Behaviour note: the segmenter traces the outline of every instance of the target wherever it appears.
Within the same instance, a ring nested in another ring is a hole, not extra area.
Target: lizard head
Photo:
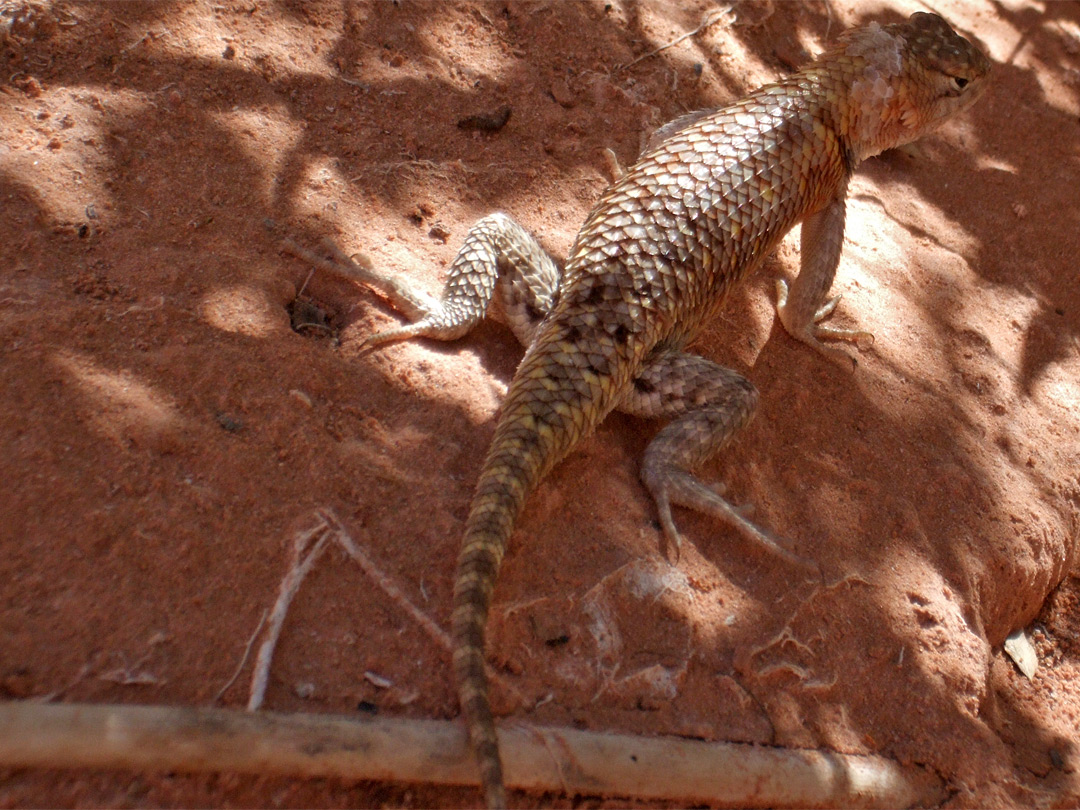
[[[842,64],[851,81],[848,87],[848,128],[853,152],[859,160],[917,139],[972,104],[985,89],[991,63],[979,48],[955,32],[944,19],[934,13],[916,12],[906,22],[883,25],[875,23],[847,32],[827,56],[832,64]]]

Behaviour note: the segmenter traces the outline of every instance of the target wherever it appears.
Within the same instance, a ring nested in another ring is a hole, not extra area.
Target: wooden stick
[[[354,719],[316,715],[286,715],[214,709],[124,705],[94,705],[0,702],[0,768],[78,768],[247,773],[470,785],[478,780],[462,726],[454,722],[392,718]],[[899,807],[936,804],[943,798],[942,785],[931,773],[878,757],[663,738],[649,738],[520,725],[499,730],[508,786],[529,790],[754,807]]]

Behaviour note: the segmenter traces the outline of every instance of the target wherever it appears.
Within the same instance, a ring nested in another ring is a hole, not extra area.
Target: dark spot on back
[[[634,380],[634,386],[637,391],[643,394],[649,394],[655,391],[655,386],[647,380],[643,378],[638,378]]]

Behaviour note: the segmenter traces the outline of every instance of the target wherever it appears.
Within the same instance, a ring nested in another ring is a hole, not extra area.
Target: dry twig
[[[321,554],[329,537],[329,528],[324,521],[317,526],[294,537],[294,547],[293,564],[280,585],[278,598],[271,613],[266,637],[259,650],[253,674],[251,691],[247,708],[248,712],[257,710],[262,705],[269,677],[269,671],[274,649],[279,638],[288,608],[302,581]],[[318,537],[316,543],[305,556],[305,552],[311,540]]]
[[[709,12],[703,19],[699,26],[639,57],[626,64],[616,66],[611,72],[613,74],[621,70],[628,68],[665,50],[697,34],[714,23],[724,15],[730,13],[730,7],[724,7]]]
[[[280,635],[287,611],[302,581],[312,567],[328,541],[334,541],[359,564],[364,573],[407,614],[412,618],[436,645],[449,652],[453,649],[449,634],[414,604],[388,575],[382,571],[352,537],[346,527],[330,508],[316,510],[317,524],[294,538],[293,562],[279,588],[279,594],[271,615],[266,637],[260,648],[253,673],[251,690],[247,708],[253,712],[261,707],[265,696],[273,653]],[[498,672],[488,669],[489,678],[519,705],[526,705],[526,698]],[[242,670],[250,648],[249,641],[249,650],[245,652],[237,671]],[[233,681],[229,681],[214,700],[220,697]],[[305,556],[308,545],[317,538],[316,543]],[[258,636],[258,628],[251,640]]]
[[[334,538],[342,547],[361,567],[366,575],[406,612],[436,644],[448,651],[452,648],[449,635],[406,596],[389,576],[384,573],[356,543],[333,511],[327,507],[318,511],[319,516],[334,530]]]
[[[238,665],[232,676],[223,686],[215,696],[212,703],[217,703],[223,696],[237,679],[245,666],[251,651],[258,636],[262,630],[268,616],[268,611],[264,611],[255,630],[250,637],[245,648],[244,652]]]

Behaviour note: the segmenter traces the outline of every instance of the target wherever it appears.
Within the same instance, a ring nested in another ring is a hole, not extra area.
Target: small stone
[[[565,108],[572,108],[576,103],[576,98],[565,79],[561,78],[553,81],[550,91],[555,101]]]
[[[219,425],[228,432],[236,432],[242,429],[243,425],[242,421],[224,412],[220,412],[216,414],[216,419]]]
[[[310,397],[304,392],[298,389],[290,389],[288,394],[309,409],[313,408],[313,403]]]
[[[445,244],[451,234],[449,230],[440,222],[434,222],[427,235],[443,244]]]
[[[1038,658],[1035,650],[1029,638],[1024,629],[1020,628],[1009,635],[1004,643],[1004,649],[1006,653],[1014,662],[1019,670],[1029,679],[1033,678],[1037,670],[1038,664]]]

